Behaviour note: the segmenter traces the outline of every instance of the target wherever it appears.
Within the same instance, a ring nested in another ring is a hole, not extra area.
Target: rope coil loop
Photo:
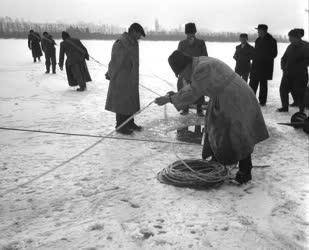
[[[215,161],[209,161],[197,159],[187,159],[183,160],[179,160],[173,163],[166,168],[161,171],[157,174],[157,179],[162,183],[163,183],[180,187],[186,187],[198,189],[205,189],[218,186],[222,184],[229,176],[229,172],[227,168],[223,165]]]

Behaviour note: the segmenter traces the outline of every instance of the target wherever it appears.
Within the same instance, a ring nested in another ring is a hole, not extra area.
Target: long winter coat
[[[41,40],[39,33],[35,32],[31,33],[29,33],[28,38],[28,47],[32,50],[32,54],[33,58],[41,57],[42,56],[42,52],[40,44]]]
[[[307,74],[307,68],[309,64],[309,56],[308,49],[306,46],[306,44],[301,41],[299,42],[294,44],[290,44],[287,48],[282,58],[281,59],[281,68],[284,72],[284,73],[289,75],[302,74]]]
[[[211,148],[219,162],[226,164],[230,164],[235,163],[242,159],[246,158],[249,154],[253,152],[254,147],[257,143],[266,139],[269,137],[268,133],[260,107],[252,90],[233,70],[220,60],[209,57],[199,57],[193,59],[192,69],[191,84],[186,86],[177,93],[172,96],[172,102],[179,111],[184,106],[192,103],[202,95],[210,97],[208,109],[205,119],[206,129]]]
[[[140,109],[139,90],[139,50],[138,41],[133,38],[127,33],[125,32],[114,44],[112,49],[111,60],[109,64],[108,71],[108,75],[110,79],[109,87],[107,97],[105,109],[112,112],[120,114],[128,115],[132,115]]]
[[[89,55],[87,50],[78,38],[68,38],[60,43],[59,64],[60,67],[63,67],[64,59],[65,54],[67,58],[65,64],[68,81],[70,86],[76,86],[81,84],[79,83],[85,83],[91,81],[91,78],[87,66],[85,59],[89,60]]]
[[[237,46],[236,45],[236,50],[234,55],[233,57],[236,61],[236,63],[235,72],[241,75],[241,74],[245,74],[250,72],[251,68],[251,61],[253,57],[254,52],[254,48],[248,43],[247,42],[243,48],[241,44]]]
[[[252,64],[252,68],[250,74],[250,78],[254,80],[271,80],[273,76],[274,60],[274,59],[277,55],[277,41],[268,33],[262,38],[260,37],[256,39],[255,44],[254,55]]]
[[[55,48],[56,43],[55,42],[52,37],[52,36],[49,35],[48,37],[44,37],[44,35],[41,41],[42,49],[45,54],[46,55],[50,56],[54,54],[56,49]]]

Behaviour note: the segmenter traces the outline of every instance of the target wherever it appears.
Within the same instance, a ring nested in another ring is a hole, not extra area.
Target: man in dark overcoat
[[[249,85],[253,90],[256,94],[258,85],[260,89],[259,94],[259,101],[261,106],[265,106],[267,101],[268,84],[268,80],[272,80],[273,74],[274,63],[274,59],[277,55],[277,42],[268,32],[268,26],[264,24],[259,24],[257,28],[258,32],[258,37],[255,42],[255,47],[253,59],[252,66],[250,74],[250,81]]]
[[[32,56],[34,60],[35,63],[37,58],[40,62],[40,57],[42,56],[42,52],[40,44],[41,40],[41,37],[39,33],[35,32],[33,31],[35,30],[30,30],[28,36],[28,46],[31,51],[32,51]]]
[[[50,67],[52,64],[52,71],[54,75],[56,72],[56,50],[55,46],[56,44],[52,36],[45,31],[43,34],[42,41],[41,40],[42,49],[45,55],[46,74],[50,73]]]
[[[290,44],[287,48],[281,60],[281,67],[283,71],[283,75],[280,87],[280,94],[282,105],[283,106],[276,111],[283,112],[288,112],[289,103],[288,96],[289,92],[292,92],[296,98],[296,102],[299,108],[299,112],[304,112],[305,102],[304,104],[306,88],[308,81],[308,71],[307,69],[309,61],[309,57],[305,43],[302,42],[300,34],[295,28],[288,33]]]
[[[116,124],[117,132],[128,135],[135,131],[141,131],[142,127],[135,124],[133,114],[140,110],[139,89],[139,48],[138,41],[142,36],[145,37],[145,33],[143,28],[139,23],[134,23],[129,27],[128,32],[124,32],[120,38],[115,41],[112,48],[111,59],[108,66],[108,71],[106,74],[106,78],[110,80],[105,109],[112,112],[116,113]],[[118,129],[128,118],[133,117],[127,124]]]
[[[68,82],[70,86],[75,86],[79,85],[79,88],[77,88],[77,91],[84,91],[86,88],[86,82],[92,81],[88,70],[87,65],[85,60],[89,60],[89,56],[88,52],[86,48],[79,39],[70,37],[70,36],[67,32],[63,31],[62,36],[63,41],[60,43],[59,66],[61,70],[63,70],[64,58],[65,54],[67,58],[65,64]]]
[[[304,40],[303,41],[304,33],[304,29],[300,28],[297,28],[296,30],[299,34],[299,35],[301,38],[302,43],[305,45],[306,49],[306,52],[309,56],[309,42]],[[308,110],[309,108],[309,81],[307,84],[305,96],[305,106]]]
[[[197,31],[195,23],[188,23],[185,25],[185,29],[186,39],[179,42],[178,49],[180,51],[190,56],[196,57],[201,56],[208,56],[206,45],[204,40],[196,38],[196,33]],[[177,88],[179,90],[186,85],[190,83],[190,79],[187,79],[183,76],[186,75],[186,74],[183,74],[178,77]],[[204,104],[205,100],[204,101],[204,96],[201,96],[195,103],[197,107],[197,113],[199,116],[203,116],[202,105]],[[182,110],[181,114],[186,115],[184,114],[188,114],[189,108],[190,107],[186,107]]]
[[[241,44],[237,46],[236,45],[236,50],[234,55],[233,57],[236,61],[236,63],[235,72],[240,75],[242,79],[243,79],[247,82],[248,81],[248,77],[251,69],[251,61],[253,57],[254,49],[248,42],[248,35],[244,33],[241,33],[239,37]]]

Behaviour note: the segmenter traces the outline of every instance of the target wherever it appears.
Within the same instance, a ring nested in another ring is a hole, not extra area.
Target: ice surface
[[[106,139],[97,146],[77,159],[23,188],[0,198],[0,246],[4,249],[294,249],[308,249],[309,202],[309,173],[308,136],[300,130],[277,125],[278,122],[287,122],[296,109],[292,108],[285,114],[274,112],[280,105],[279,88],[281,75],[279,60],[287,44],[279,44],[279,55],[276,60],[274,78],[269,84],[269,104],[262,108],[271,137],[256,147],[253,157],[254,165],[270,165],[270,168],[254,168],[252,184],[239,187],[226,184],[217,189],[205,191],[177,188],[159,183],[156,179],[156,173],[177,159],[170,144]],[[114,129],[115,121],[114,114],[104,110],[108,83],[104,77],[106,69],[91,60],[88,64],[94,82],[88,84],[88,90],[80,94],[66,84],[64,72],[57,71],[56,75],[45,75],[44,61],[34,64],[25,40],[0,40],[0,126],[63,132],[103,135]],[[0,130],[0,193],[25,182],[64,161],[95,142],[98,138],[90,138]],[[176,80],[167,63],[167,57],[177,46],[177,42],[154,42],[142,41],[140,45],[140,67],[142,84],[163,95],[171,89],[171,82],[176,87]],[[134,138],[175,140],[168,132],[185,122],[189,124],[196,122],[196,116],[192,113],[187,118],[181,117],[171,105],[167,105],[167,120],[164,116],[164,108],[153,105],[136,118],[137,123],[145,127],[143,132],[134,134]],[[209,55],[221,59],[234,68],[233,55],[236,43],[207,43]],[[109,60],[112,41],[84,41],[91,55],[106,65]],[[184,158],[200,158],[201,147],[176,145],[177,153]],[[152,101],[157,96],[140,87],[142,107]],[[166,79],[170,84],[151,76],[154,75]]]

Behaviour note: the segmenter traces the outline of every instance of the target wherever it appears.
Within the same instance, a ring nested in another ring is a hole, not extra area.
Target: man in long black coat
[[[237,46],[236,45],[236,50],[234,55],[233,57],[236,61],[236,63],[235,72],[240,75],[242,79],[243,79],[247,82],[248,81],[248,77],[251,69],[251,61],[253,57],[254,48],[248,43],[248,35],[244,33],[243,33],[239,36],[241,44]]]
[[[300,28],[296,28],[298,29],[295,29],[298,33],[301,39],[301,42],[305,45],[306,49],[306,54],[309,55],[309,42],[308,42],[304,40],[303,41],[304,33],[304,29]],[[309,108],[309,81],[307,84],[305,96],[305,106],[308,110]]]
[[[92,81],[88,70],[87,65],[85,60],[89,60],[89,55],[87,50],[80,40],[76,38],[72,38],[67,32],[63,31],[62,36],[63,41],[60,43],[59,66],[62,71],[63,69],[64,59],[64,55],[66,55],[67,59],[65,63],[66,70],[69,86],[75,86],[79,85],[78,91],[84,91],[86,88],[86,82]]]
[[[41,55],[42,57],[42,52],[40,44],[41,40],[40,34],[31,30],[30,31],[28,35],[28,46],[31,51],[32,51],[32,55],[35,63],[36,61],[37,57],[40,62],[40,59]]]
[[[185,33],[187,37],[185,40],[180,41],[178,46],[178,50],[190,56],[196,57],[203,56],[208,56],[207,47],[206,49],[205,41],[197,38],[196,37],[195,35],[197,31],[196,27],[194,23],[187,23],[185,26]],[[197,113],[199,116],[203,116],[202,105],[205,101],[204,100],[204,96],[201,96],[195,103],[197,106]],[[184,80],[187,81],[191,79],[185,79],[181,74],[178,79],[177,86],[178,91],[182,88],[184,87]],[[187,108],[184,108],[181,114],[187,114],[189,110],[188,106]]]
[[[272,80],[273,74],[274,63],[274,59],[277,55],[277,41],[267,32],[268,26],[264,24],[259,24],[257,28],[258,32],[258,37],[255,42],[255,47],[253,60],[252,64],[252,68],[250,74],[250,81],[249,85],[253,90],[256,93],[258,86],[260,86],[259,98],[258,98],[261,106],[265,106],[267,101],[268,84],[267,80]]]
[[[54,75],[56,72],[56,50],[55,46],[56,44],[51,35],[50,35],[46,32],[44,32],[43,35],[42,42],[41,40],[42,49],[45,55],[46,74],[48,74],[50,71],[50,67],[52,64],[52,71]]]
[[[281,67],[283,71],[283,75],[280,87],[280,94],[282,105],[283,106],[277,110],[280,112],[287,112],[289,103],[288,99],[288,95],[290,91],[293,93],[296,98],[296,102],[299,107],[299,112],[304,112],[305,102],[304,104],[305,98],[306,86],[308,82],[308,71],[307,69],[309,61],[309,56],[306,45],[302,42],[301,37],[299,33],[295,28],[288,33],[290,44],[287,48],[281,60]]]

